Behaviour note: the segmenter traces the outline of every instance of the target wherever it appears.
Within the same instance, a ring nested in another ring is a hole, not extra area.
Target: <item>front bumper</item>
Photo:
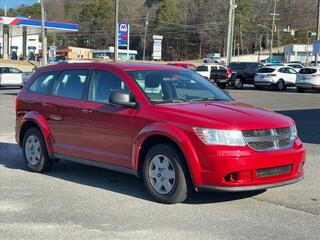
[[[265,184],[249,186],[235,187],[230,187],[210,186],[198,186],[197,189],[201,191],[213,191],[230,192],[234,192],[253,191],[262,190],[272,188],[288,185],[296,183],[303,180],[305,178],[302,176],[297,178],[286,181],[270,184]]]
[[[241,148],[231,147],[210,147],[204,148],[198,153],[201,165],[201,181],[195,184],[197,189],[202,190],[231,191],[247,191],[263,189],[281,186],[294,183],[303,179],[304,172],[303,167],[305,160],[305,151],[301,141],[297,139],[292,148],[288,149],[273,151],[258,152],[246,146]],[[260,173],[266,170],[272,173],[270,174],[261,176]],[[289,167],[289,170],[284,172],[278,172],[279,169]]]

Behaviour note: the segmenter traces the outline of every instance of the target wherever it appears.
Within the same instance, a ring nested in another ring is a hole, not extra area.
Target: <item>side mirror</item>
[[[130,99],[130,94],[128,92],[116,90],[112,90],[109,99],[109,103],[119,105],[130,107],[134,107],[136,106],[136,102],[131,102]]]

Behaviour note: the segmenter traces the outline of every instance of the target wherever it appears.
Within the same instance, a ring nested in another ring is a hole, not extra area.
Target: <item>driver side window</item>
[[[102,103],[109,103],[109,98],[112,91],[115,90],[124,91],[129,93],[128,87],[125,84],[121,79],[114,74],[110,72],[100,70],[96,70],[94,73],[90,86],[89,95],[89,101],[97,102]]]

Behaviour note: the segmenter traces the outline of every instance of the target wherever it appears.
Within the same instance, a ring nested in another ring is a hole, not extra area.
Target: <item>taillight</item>
[[[226,78],[230,78],[232,74],[232,73],[231,69],[227,69],[226,76]]]
[[[15,108],[16,114],[18,111],[18,109],[19,99],[20,98],[16,97],[15,104]]]
[[[278,75],[276,74],[267,74],[267,76],[269,76],[274,77]]]
[[[320,74],[311,74],[311,77],[320,77]]]

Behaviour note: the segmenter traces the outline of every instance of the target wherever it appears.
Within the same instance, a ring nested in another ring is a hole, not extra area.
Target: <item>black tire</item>
[[[204,63],[208,63],[206,59],[204,62]]]
[[[300,87],[297,87],[297,92],[302,93],[306,92],[305,91],[305,89]]]
[[[276,84],[276,88],[278,91],[282,91],[286,89],[286,86],[284,81],[283,80],[279,80]]]
[[[236,89],[242,89],[243,87],[243,80],[241,78],[237,77],[235,78],[234,87]]]
[[[262,86],[254,85],[255,89],[260,90],[264,90],[264,87]]]
[[[224,83],[218,83],[218,85],[221,89],[225,89],[226,88],[226,84]]]
[[[144,183],[150,195],[158,202],[167,204],[171,204],[183,202],[188,198],[192,190],[192,185],[188,170],[183,156],[177,148],[173,145],[164,143],[153,146],[148,152],[145,158],[143,166],[143,177]],[[175,178],[172,184],[172,189],[168,193],[162,194],[158,192],[152,185],[152,179],[149,175],[149,171],[152,160],[156,157],[161,155],[167,157],[170,161],[173,166],[172,171],[176,172],[175,173]]]
[[[41,132],[36,128],[35,129],[34,127],[27,130],[23,137],[22,146],[22,150],[24,158],[26,165],[31,171],[41,173],[41,172],[45,172],[51,170],[53,166],[53,160],[49,158],[47,151],[45,142]],[[39,142],[39,146],[40,150],[37,151],[40,153],[40,157],[39,157],[37,162],[33,164],[28,160],[26,150],[27,152],[26,147],[28,139],[30,140],[29,137],[35,137]]]

